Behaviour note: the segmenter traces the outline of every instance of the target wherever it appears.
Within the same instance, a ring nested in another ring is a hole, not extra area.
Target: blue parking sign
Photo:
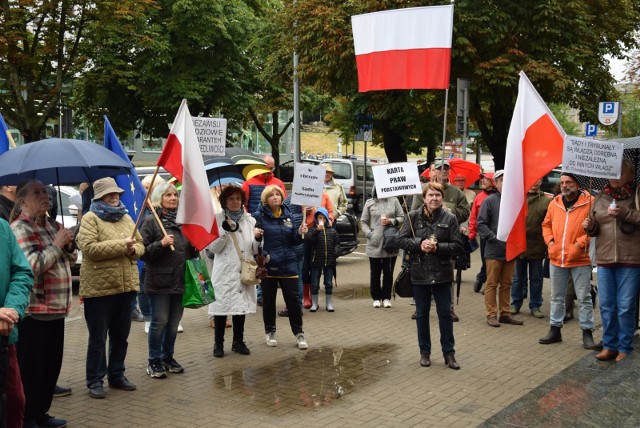
[[[597,134],[598,127],[596,124],[586,123],[585,130],[585,135],[588,137],[595,137]]]
[[[599,102],[598,119],[602,125],[612,125],[618,120],[619,102]]]

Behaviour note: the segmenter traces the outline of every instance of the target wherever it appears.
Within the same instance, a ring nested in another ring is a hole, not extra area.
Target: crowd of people
[[[320,207],[293,205],[282,182],[273,176],[274,159],[267,155],[264,160],[270,170],[239,185],[229,184],[212,190],[212,203],[217,206],[218,237],[200,254],[184,236],[176,218],[180,193],[173,184],[162,182],[149,189],[150,202],[138,229],[119,197],[124,192],[112,178],[104,178],[82,188],[85,207],[79,228],[75,233],[56,222],[46,185],[34,179],[0,189],[0,291],[0,334],[8,345],[7,398],[9,427],[65,427],[67,421],[48,415],[57,388],[64,350],[64,320],[71,307],[71,267],[82,250],[79,292],[87,328],[86,385],[91,398],[105,399],[105,376],[109,387],[133,392],[137,386],[127,379],[125,364],[132,318],[139,310],[148,334],[148,375],[157,380],[185,370],[175,359],[177,335],[183,313],[182,299],[185,289],[185,266],[192,258],[206,258],[216,299],[207,309],[214,329],[213,357],[225,357],[225,328],[232,327],[231,351],[244,356],[252,354],[244,339],[245,318],[261,305],[266,347],[278,346],[277,317],[287,317],[297,347],[303,351],[309,347],[303,325],[303,309],[316,312],[321,308],[320,291],[324,285],[324,310],[336,312],[333,294],[340,237],[332,225],[347,211],[347,198],[341,185],[333,179],[332,165],[325,163],[325,186]],[[402,198],[379,198],[375,190],[365,204],[360,218],[370,270],[369,285],[373,308],[390,308],[394,270],[398,255],[408,267],[413,293],[420,366],[431,367],[430,307],[435,301],[443,360],[448,368],[460,370],[455,354],[454,323],[460,320],[453,310],[454,270],[469,267],[469,253],[479,247],[482,261],[473,289],[483,291],[487,326],[523,325],[519,317],[526,297],[532,317],[542,318],[542,286],[546,259],[551,283],[549,333],[538,341],[544,345],[561,342],[570,285],[578,300],[578,316],[585,349],[597,350],[596,359],[622,361],[631,351],[636,322],[636,302],[640,286],[640,187],[634,185],[635,171],[631,162],[623,160],[621,179],[611,180],[595,197],[581,188],[575,175],[562,172],[557,196],[543,194],[538,181],[528,190],[526,228],[527,252],[507,261],[505,245],[497,236],[504,170],[480,175],[481,192],[470,192],[464,175],[449,179],[451,168],[446,160],[435,163],[421,193],[408,202]],[[257,255],[265,256],[265,274],[257,287],[242,276],[242,265]],[[599,306],[603,324],[602,343],[594,340],[594,305],[591,281],[593,265],[598,267]],[[276,305],[278,288],[287,306],[278,312]]]

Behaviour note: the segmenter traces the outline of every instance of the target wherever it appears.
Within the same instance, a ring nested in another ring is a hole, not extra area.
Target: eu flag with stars
[[[0,155],[5,152],[9,150],[11,146],[15,147],[15,144],[1,113],[0,115]]]
[[[134,221],[135,222],[143,209],[142,205],[144,201],[146,192],[141,182],[133,165],[131,169],[132,174],[122,174],[114,177],[118,186],[125,191],[120,195],[120,199],[126,207]],[[106,115],[105,114],[104,141],[104,147],[110,150],[126,161],[131,163],[126,153],[118,139]]]

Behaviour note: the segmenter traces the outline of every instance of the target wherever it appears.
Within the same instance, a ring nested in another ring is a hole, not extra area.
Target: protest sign
[[[418,164],[411,162],[405,163],[392,163],[372,166],[372,170],[374,177],[376,190],[378,198],[383,198],[395,196],[417,194],[421,192],[421,185],[417,165]]]
[[[192,117],[193,122],[201,152],[203,156],[223,156],[225,153],[225,149],[227,126],[227,119],[217,118]]]
[[[321,206],[322,194],[324,190],[325,167],[318,165],[312,165],[304,163],[296,163],[294,167],[294,173],[291,194],[291,203],[297,205],[313,207],[317,207]]]
[[[620,177],[623,152],[623,144],[618,142],[589,139],[566,135],[564,142],[564,146],[562,168],[563,172],[567,172],[590,177],[596,177],[608,179],[616,179]]]

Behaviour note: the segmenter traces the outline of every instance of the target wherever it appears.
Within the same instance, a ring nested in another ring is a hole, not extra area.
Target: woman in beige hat
[[[77,240],[79,248],[83,251],[83,261],[80,273],[80,295],[84,300],[84,313],[89,333],[86,367],[86,383],[92,398],[104,398],[103,379],[106,374],[111,388],[126,390],[135,390],[136,386],[125,378],[125,360],[131,323],[132,306],[139,286],[139,275],[136,261],[145,252],[141,237],[119,196],[125,191],[118,187],[113,178],[102,178],[93,183],[94,197],[88,213],[83,216]],[[107,363],[106,348],[107,334],[109,338],[109,355]]]

